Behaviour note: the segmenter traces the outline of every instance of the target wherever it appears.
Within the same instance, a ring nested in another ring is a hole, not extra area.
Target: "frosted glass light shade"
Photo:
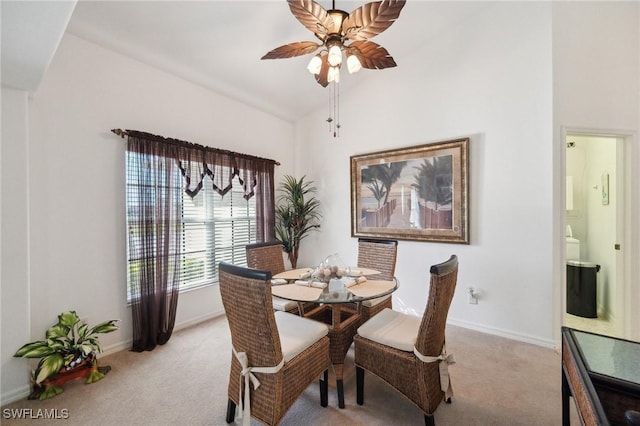
[[[319,55],[314,55],[308,64],[307,68],[310,73],[315,75],[320,73],[322,65],[322,61]]]
[[[348,55],[347,60],[347,66],[349,73],[354,73],[359,71],[362,67],[362,66],[358,58],[354,55]]]
[[[342,53],[341,49],[338,45],[334,45],[329,48],[328,55],[328,61],[331,66],[335,67],[341,64],[342,60]]]
[[[334,66],[330,67],[328,71],[327,80],[328,82],[332,82],[339,83],[340,79],[340,75],[339,68],[337,67],[332,67]]]

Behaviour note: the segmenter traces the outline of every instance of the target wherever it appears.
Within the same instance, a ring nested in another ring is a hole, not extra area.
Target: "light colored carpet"
[[[46,401],[18,401],[3,408],[2,425],[39,425],[51,423],[73,425],[226,425],[227,385],[231,355],[229,330],[225,317],[220,317],[175,333],[168,343],[150,352],[140,353],[125,351],[100,358],[102,365],[110,365],[112,369],[103,380],[90,385],[77,381],[64,385],[65,393]],[[447,326],[447,347],[458,362],[450,367],[454,395],[452,404],[441,404],[435,414],[436,425],[561,425],[561,356],[553,350],[452,326]],[[352,348],[347,356],[344,381],[346,409],[338,409],[335,382],[330,371],[329,407],[320,407],[317,382],[307,389],[282,420],[282,425],[424,425],[423,414],[403,397],[374,376],[367,374],[365,380],[364,406],[357,406],[355,399],[355,373]],[[68,419],[44,421],[40,419],[18,420],[6,418],[6,409],[30,409],[34,417],[40,409],[68,410]]]

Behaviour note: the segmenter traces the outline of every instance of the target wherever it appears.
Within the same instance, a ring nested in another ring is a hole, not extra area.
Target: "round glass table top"
[[[356,276],[348,276],[337,279],[331,279],[328,283],[315,280],[309,276],[301,278],[313,269],[309,268],[301,268],[274,275],[271,288],[273,295],[284,299],[302,302],[331,303],[342,303],[359,302],[385,296],[394,292],[398,287],[398,281],[395,277],[391,280],[368,279],[366,275],[376,275],[378,271],[358,267],[360,274]]]

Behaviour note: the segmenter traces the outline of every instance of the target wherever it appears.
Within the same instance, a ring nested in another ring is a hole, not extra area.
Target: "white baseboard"
[[[103,347],[103,351],[101,355],[98,357],[100,357],[113,354],[124,350],[128,350],[131,348],[132,344],[132,339],[128,339],[128,340],[115,343],[105,347]]]
[[[491,327],[463,320],[459,320],[454,318],[448,318],[447,323],[457,326],[489,334],[507,338],[514,340],[533,344],[539,346],[546,347],[551,349],[558,350],[557,344],[554,340],[546,339],[542,339],[536,336],[529,335],[495,327]]]
[[[30,385],[26,385],[21,387],[14,389],[2,394],[0,398],[0,405],[4,407],[6,405],[19,400],[27,398],[31,391]]]
[[[224,315],[224,309],[219,311],[205,314],[198,317],[192,318],[190,320],[181,322],[180,324],[176,323],[174,327],[174,331],[178,331],[198,324],[205,321],[212,319],[219,316]]]
[[[200,323],[214,318],[225,314],[223,310],[218,312],[209,313],[191,319],[174,325],[174,332],[196,325]],[[130,350],[132,345],[132,339],[129,339],[125,341],[118,342],[114,344],[104,347],[102,356],[113,354],[123,350]]]

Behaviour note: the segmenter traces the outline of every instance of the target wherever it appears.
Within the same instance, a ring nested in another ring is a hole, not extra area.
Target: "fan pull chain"
[[[338,116],[338,102],[340,99],[338,96],[338,83],[333,82],[333,121],[334,119],[333,128],[333,136],[335,139],[336,135],[336,128],[337,130],[339,123],[340,125],[340,119]]]
[[[337,124],[336,122],[337,133],[337,137],[341,136],[340,135],[340,126],[341,128],[340,119],[340,96],[339,85],[337,84],[336,83],[337,99],[336,103],[337,107],[337,112],[336,116]]]
[[[333,137],[339,137],[339,130],[341,126],[339,116],[339,99],[340,101],[339,87],[338,83],[333,82],[330,88],[329,105],[329,116],[326,121],[329,123],[329,132],[333,133]]]
[[[332,105],[333,95],[332,97],[333,92],[332,88],[329,89],[328,106],[328,117],[326,121],[328,122],[329,126],[329,131],[331,134],[333,126],[332,109]]]

